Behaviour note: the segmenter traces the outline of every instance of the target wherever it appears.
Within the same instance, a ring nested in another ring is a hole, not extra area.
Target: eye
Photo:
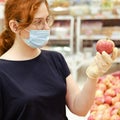
[[[35,21],[32,23],[36,25],[42,24],[42,20],[40,19]]]

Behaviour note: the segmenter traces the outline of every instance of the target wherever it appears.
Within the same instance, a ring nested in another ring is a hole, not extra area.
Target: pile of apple
[[[89,120],[120,120],[120,72],[118,72],[108,75],[105,76],[101,78],[100,77],[97,83],[97,90],[95,96],[94,104],[92,106],[90,110],[90,115],[88,119]]]
[[[88,118],[88,120],[120,120],[120,71],[116,72],[111,74],[109,74],[98,79],[97,84],[97,88],[95,96],[94,104],[92,106],[90,110],[90,114]],[[102,51],[106,51],[109,54],[111,54],[113,50],[114,46],[115,47],[114,43],[110,40],[102,39],[103,40],[99,40],[96,45],[96,50],[102,54]]]

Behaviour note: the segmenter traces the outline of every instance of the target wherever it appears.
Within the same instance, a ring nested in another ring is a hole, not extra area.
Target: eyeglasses
[[[54,17],[50,15],[50,16],[47,17],[45,21],[43,18],[35,18],[31,24],[32,25],[38,29],[44,29],[44,28],[47,23],[48,27],[51,27],[53,25],[54,21]]]

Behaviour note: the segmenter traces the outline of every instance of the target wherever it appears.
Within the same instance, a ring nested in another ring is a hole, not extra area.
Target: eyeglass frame
[[[37,29],[43,30],[46,24],[48,25],[48,27],[51,27],[53,25],[54,22],[54,16],[53,15],[49,15],[49,16],[48,15],[46,19],[50,17],[51,18],[51,22],[49,23],[46,20],[44,20],[44,18],[33,18],[37,20],[42,20],[42,22],[40,21],[39,22],[36,22],[33,20],[33,22],[29,25],[30,26],[32,27],[32,26],[35,27]],[[16,20],[17,22],[24,22],[20,20]],[[40,27],[37,27],[40,26]],[[42,24],[41,24],[42,23]],[[40,25],[39,25],[40,24]]]
[[[34,26],[36,26],[34,27],[41,30],[44,29],[44,28],[47,23],[48,27],[51,27],[53,25],[54,21],[54,17],[51,15],[47,16],[46,20],[43,19],[45,18],[34,18],[33,22],[30,24],[31,27]],[[47,19],[48,19],[48,20],[47,21]]]

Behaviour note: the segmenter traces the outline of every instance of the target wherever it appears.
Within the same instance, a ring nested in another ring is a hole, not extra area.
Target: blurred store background
[[[97,41],[100,39],[109,37],[108,38],[112,39],[115,43],[116,47],[120,48],[120,0],[48,0],[50,7],[51,13],[53,14],[54,18],[54,24],[51,29],[51,33],[50,40],[47,45],[44,49],[46,49],[58,51],[62,53],[65,57],[66,61],[67,61],[70,68],[73,76],[76,81],[80,84],[80,87],[82,87],[86,79],[86,75],[85,72],[87,67],[91,62],[96,52],[95,46]],[[0,0],[0,30],[1,32],[4,28],[4,13],[3,15],[4,7],[4,0]],[[109,70],[107,74],[111,74],[120,70],[120,58],[118,58],[114,63],[110,70]],[[67,113],[69,120],[86,120],[89,118],[85,117],[79,117],[74,115],[68,110],[67,109]],[[110,119],[113,120],[119,120],[116,118],[114,119]],[[103,120],[107,120],[109,119],[105,119]]]

